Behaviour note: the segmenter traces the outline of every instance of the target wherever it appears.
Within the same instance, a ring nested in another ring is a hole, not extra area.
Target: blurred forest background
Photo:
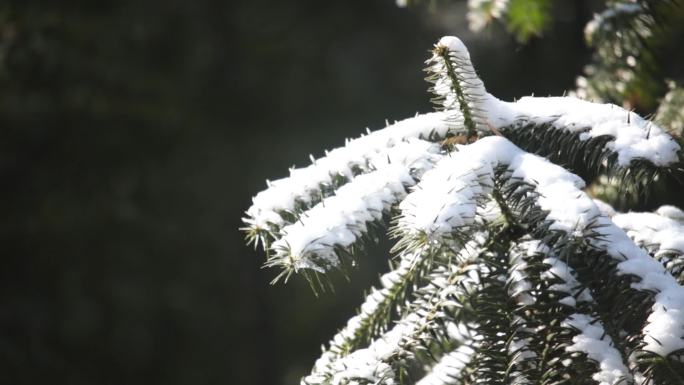
[[[264,180],[285,176],[289,165],[306,166],[310,152],[316,156],[365,130],[383,128],[385,119],[402,119],[431,109],[422,67],[428,51],[441,35],[452,34],[463,38],[489,91],[505,100],[526,95],[558,95],[571,88],[591,54],[583,42],[583,27],[595,10],[592,1],[555,1],[555,20],[543,37],[521,46],[498,25],[476,36],[466,31],[465,2],[451,2],[435,14],[427,7],[399,9],[392,0],[364,0],[339,2],[246,0],[84,1],[5,1],[0,4],[0,235],[2,262],[0,270],[0,384],[294,384],[308,371],[326,340],[352,315],[363,294],[387,264],[383,249],[376,258],[362,261],[350,284],[336,276],[336,293],[315,297],[301,278],[273,287],[268,284],[277,272],[260,269],[264,257],[244,245],[241,218],[253,195],[266,186]]]

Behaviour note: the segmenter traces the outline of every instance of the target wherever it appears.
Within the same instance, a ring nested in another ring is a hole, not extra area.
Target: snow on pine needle
[[[354,317],[333,337],[302,384],[448,384],[482,383],[629,384],[680,384],[684,370],[684,259],[684,213],[669,205],[653,213],[621,213],[584,193],[585,180],[572,172],[576,168],[625,177],[624,183],[644,183],[661,175],[682,171],[680,145],[656,124],[616,105],[598,104],[571,97],[526,97],[514,102],[505,102],[488,93],[472,64],[466,47],[457,37],[444,37],[436,44],[426,66],[437,111],[412,117],[350,141],[303,168],[290,170],[290,176],[267,184],[268,188],[256,195],[244,219],[248,240],[262,246],[267,255],[266,265],[280,270],[276,279],[299,273],[318,286],[329,272],[363,264],[365,245],[384,236],[394,240],[392,270],[381,277],[379,288],[372,289]]]

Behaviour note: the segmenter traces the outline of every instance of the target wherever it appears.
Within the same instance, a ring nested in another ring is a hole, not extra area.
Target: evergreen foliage
[[[304,169],[292,169],[290,177],[269,183],[269,188],[256,196],[245,220],[248,241],[268,253],[267,265],[282,269],[278,278],[301,272],[317,291],[326,285],[325,274],[332,270],[344,271],[362,256],[365,243],[376,242],[385,232],[395,240],[393,269],[381,277],[379,288],[371,290],[356,315],[334,336],[302,384],[644,384],[671,385],[684,383],[684,212],[670,205],[651,213],[620,213],[583,191],[587,184],[605,177],[636,193],[655,182],[676,179],[682,172],[682,151],[677,139],[666,132],[681,132],[682,90],[672,85],[653,122],[615,104],[600,104],[572,97],[523,98],[516,102],[504,102],[489,94],[472,66],[467,49],[459,39],[445,36],[436,44],[426,66],[437,112],[416,116],[346,143]],[[596,65],[585,89],[603,95],[599,100],[629,99],[634,92],[653,92],[642,85],[650,85],[646,30],[653,30],[661,4],[650,0],[629,3],[609,2],[609,9],[592,20]],[[544,28],[535,12],[548,12],[546,1],[470,1],[491,19],[508,15],[510,27],[521,40]],[[606,53],[620,44],[630,70],[629,81],[610,89],[599,87],[625,62]],[[521,11],[531,19],[523,25],[517,22]],[[628,38],[618,39],[608,31],[624,32]]]

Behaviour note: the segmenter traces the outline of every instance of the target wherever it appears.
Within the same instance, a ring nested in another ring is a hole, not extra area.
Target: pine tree
[[[682,173],[682,153],[679,141],[658,124],[616,105],[591,102],[572,96],[543,98],[525,97],[515,102],[504,102],[489,94],[473,67],[466,46],[456,37],[444,37],[436,44],[426,66],[437,111],[410,118],[350,141],[302,169],[291,169],[289,177],[268,183],[268,188],[256,195],[245,219],[248,241],[266,250],[268,266],[281,269],[274,282],[299,272],[318,290],[324,288],[328,271],[345,270],[364,254],[364,248],[386,234],[394,240],[392,270],[381,277],[379,287],[372,289],[354,317],[333,337],[302,384],[658,384],[684,384],[684,211],[666,205],[653,212],[621,213],[582,190],[601,175],[636,189]],[[681,127],[682,92],[674,86],[659,108],[657,117],[668,127]],[[605,82],[606,71],[594,80]],[[634,3],[644,7],[652,1]]]

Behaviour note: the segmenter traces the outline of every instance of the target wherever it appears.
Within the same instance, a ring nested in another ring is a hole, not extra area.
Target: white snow
[[[401,121],[357,139],[348,141],[345,146],[328,152],[325,157],[315,160],[312,165],[302,168],[290,170],[290,176],[285,178],[270,182],[267,189],[257,194],[253,199],[253,205],[248,209],[246,223],[256,228],[269,230],[287,224],[278,212],[294,210],[296,201],[310,202],[312,197],[320,194],[321,185],[332,183],[334,176],[341,175],[348,179],[354,179],[352,168],[358,167],[368,171],[374,168],[367,166],[370,158],[382,158],[388,149],[410,138],[421,138],[426,139],[433,135],[438,138],[444,137],[449,129],[449,125],[446,121],[446,113],[436,112],[421,115]]]
[[[445,238],[451,236],[458,227],[462,232],[475,222],[477,207],[477,201],[486,195],[490,191],[492,170],[489,165],[470,157],[476,153],[468,146],[457,152],[453,152],[448,156],[441,159],[433,169],[425,173],[422,179],[405,199],[400,204],[401,216],[398,222],[398,226],[406,236],[427,235],[430,244],[440,244]]]
[[[398,225],[408,234],[427,234],[431,241],[441,242],[446,235],[450,234],[458,228],[472,224],[474,220],[477,200],[489,193],[493,184],[494,167],[501,164],[509,165],[514,171],[513,176],[525,179],[551,189],[561,189],[576,191],[578,187],[583,187],[583,181],[578,177],[538,156],[526,153],[502,137],[487,137],[467,146],[458,146],[456,151],[445,157],[431,170],[425,173],[421,181],[400,205],[402,216]],[[527,173],[533,173],[532,178],[528,177]]]
[[[574,314],[567,319],[561,324],[565,327],[572,327],[579,330],[579,334],[573,337],[573,344],[565,349],[572,352],[577,351],[586,353],[588,357],[598,363],[600,370],[591,377],[602,385],[613,385],[618,383],[621,379],[631,380],[631,376],[628,370],[623,363],[620,353],[615,348],[612,342],[605,332],[601,324],[585,314]]]
[[[634,240],[638,245],[643,245],[648,249],[657,249],[656,256],[663,253],[675,253],[680,255],[684,255],[684,224],[674,219],[659,215],[658,213],[641,213],[632,212],[628,213],[620,214],[615,215],[612,219],[615,224],[626,232],[628,236]],[[675,211],[669,208],[661,212],[669,213]]]
[[[315,363],[314,372],[321,372],[343,353],[345,346],[351,343],[356,344],[356,339],[362,328],[373,327],[370,323],[374,320],[378,322],[377,318],[381,312],[386,311],[393,305],[392,296],[403,289],[411,282],[411,278],[418,266],[428,254],[418,251],[417,252],[402,254],[399,264],[396,269],[385,274],[380,277],[381,289],[373,288],[361,306],[358,314],[347,321],[347,325],[334,336],[330,342],[330,346]]]
[[[610,218],[617,214],[616,210],[609,204],[599,199],[594,198],[593,201],[594,203],[602,214]]]
[[[584,140],[610,134],[614,139],[605,146],[618,155],[616,160],[620,166],[628,166],[634,159],[646,159],[658,166],[668,166],[678,160],[677,152],[680,148],[673,138],[663,129],[654,123],[646,120],[634,113],[613,104],[598,104],[572,97],[524,97],[515,102],[504,102],[487,93],[482,82],[477,76],[472,66],[467,48],[458,38],[451,36],[441,38],[438,45],[447,47],[453,54],[459,69],[465,78],[461,85],[470,95],[471,108],[476,111],[478,116],[487,119],[486,123],[497,129],[517,123],[551,124],[552,129],[560,129],[572,132],[580,133],[580,140]],[[446,108],[456,108],[457,104],[447,93]],[[437,92],[447,92],[449,79],[445,79],[445,86],[435,87]],[[478,130],[484,122],[478,122]]]
[[[467,48],[463,42],[458,38],[454,36],[443,36],[439,41],[437,45],[442,46],[448,48],[449,52],[454,54],[459,60],[465,60],[470,61],[470,57],[469,52]],[[464,68],[470,72],[474,72],[472,69],[472,63],[469,68]]]
[[[443,139],[456,119],[462,119],[448,78],[435,83],[435,90],[446,97],[445,105],[450,111],[416,116],[347,143],[305,168],[291,170],[290,177],[271,182],[269,188],[256,196],[245,220],[253,228],[276,232],[283,236],[271,245],[276,256],[296,269],[313,269],[320,272],[340,264],[335,249],[350,247],[366,231],[369,224],[380,219],[397,202],[402,213],[397,226],[405,236],[427,236],[429,244],[443,244],[463,230],[471,230],[483,209],[477,206],[491,193],[496,166],[507,165],[511,178],[519,178],[536,187],[539,208],[546,211],[551,229],[561,230],[606,253],[617,262],[617,273],[638,276],[631,288],[654,293],[654,302],[642,332],[643,348],[662,356],[684,347],[684,290],[660,263],[633,243],[657,244],[660,250],[684,251],[684,212],[671,206],[663,206],[654,214],[633,213],[617,214],[610,206],[586,196],[582,179],[538,156],[524,152],[503,137],[489,136],[469,145],[457,145],[449,155],[439,155],[440,145],[421,140],[433,136]],[[472,67],[466,46],[456,37],[444,37],[437,44],[449,50],[479,130],[512,127],[522,128],[526,123],[550,125],[550,130],[563,130],[579,134],[580,141],[607,135],[613,137],[606,147],[616,153],[619,166],[627,166],[636,159],[645,159],[657,166],[668,166],[678,161],[679,146],[663,129],[631,112],[611,104],[597,104],[571,97],[523,98],[515,102],[504,102],[487,93]],[[392,382],[392,370],[387,361],[425,321],[425,309],[416,309],[365,348],[342,357],[336,350],[350,339],[368,318],[386,304],[388,294],[409,274],[410,268],[403,259],[399,268],[381,278],[382,289],[371,291],[360,311],[331,342],[331,348],[315,365],[322,372],[333,373],[333,383],[353,383],[358,380]],[[629,378],[629,372],[598,321],[587,315],[575,314],[564,321],[564,325],[579,330],[568,350],[584,352],[599,364],[601,370],[592,377],[601,384],[611,385],[621,378]],[[579,301],[593,301],[588,291],[581,291],[570,267],[549,253],[543,261],[550,266],[544,277],[558,276],[564,281],[551,287],[571,295],[560,301],[572,307]],[[436,279],[431,282],[433,296],[426,302],[432,306],[449,307],[453,296],[458,290],[479,285],[478,273],[471,269],[456,279],[457,283]],[[297,203],[312,205],[323,185],[330,184],[338,174],[350,180],[332,195],[304,211],[296,222],[288,223],[279,214],[284,211],[293,211]],[[529,286],[524,275],[524,260],[512,255],[513,295],[523,293]],[[441,381],[435,372],[420,382],[426,385]],[[313,383],[324,378],[317,368],[309,378]],[[457,363],[445,361],[444,367],[454,368]],[[600,232],[600,237],[587,236],[589,231]],[[539,250],[540,244],[529,244],[530,250]],[[432,64],[435,71],[444,70],[439,64]],[[534,299],[520,298],[521,303],[528,303]],[[361,169],[363,173],[355,177],[354,169]]]
[[[628,379],[632,377],[623,363],[620,353],[614,348],[610,337],[606,335],[599,321],[584,314],[574,314],[562,322],[561,326],[576,328],[580,332],[572,338],[573,344],[565,348],[568,352],[580,351],[586,353],[589,358],[597,362],[600,370],[591,377],[602,385],[614,385],[622,378]],[[582,290],[582,287],[573,275],[573,270],[565,263],[553,255],[548,247],[536,240],[529,240],[520,243],[516,250],[512,255],[512,262],[520,266],[523,255],[531,256],[540,252],[546,255],[543,262],[549,265],[549,269],[541,273],[540,279],[554,279],[559,278],[563,281],[550,286],[551,290],[567,293],[568,296],[558,301],[575,308],[577,301],[586,302],[594,302],[588,290]],[[518,341],[516,346],[524,349],[525,341]]]
[[[299,221],[284,227],[281,231],[284,236],[273,243],[272,249],[285,260],[291,260],[295,269],[308,268],[322,272],[339,264],[335,250],[335,246],[348,247],[367,231],[367,224],[381,219],[383,214],[394,204],[405,196],[407,187],[415,183],[404,166],[397,164],[380,171],[376,171],[357,177],[353,183],[347,184],[338,189],[336,195],[329,197],[303,214]],[[310,259],[315,255],[326,263],[322,266]]]
[[[324,383],[325,374],[332,375],[332,385],[345,384],[361,379],[371,382],[383,380],[383,384],[390,385],[395,384],[393,371],[390,365],[385,361],[401,350],[401,341],[408,336],[415,332],[420,318],[414,314],[409,314],[407,318],[398,323],[391,329],[372,342],[367,348],[359,349],[330,363],[327,373],[313,373],[306,379],[311,383]]]
[[[577,301],[584,302],[593,302],[593,299],[588,289],[584,288],[579,283],[572,274],[572,269],[564,262],[553,256],[549,256],[542,261],[550,266],[550,268],[542,274],[542,278],[549,279],[557,277],[564,281],[561,283],[557,283],[551,286],[550,289],[567,293],[570,295],[558,301],[570,306],[576,307]]]
[[[487,132],[485,104],[488,95],[482,81],[477,75],[471,63],[469,52],[461,40],[452,36],[446,36],[441,38],[435,47],[447,49],[449,53],[449,61],[454,64],[452,68],[468,105],[473,122],[478,132]],[[441,75],[432,88],[432,92],[444,97],[443,106],[449,113],[448,120],[461,125],[464,121],[464,116],[461,112],[458,99],[453,87],[452,79],[447,74],[447,68],[443,58],[436,52],[430,61],[429,72]]]
[[[527,292],[533,287],[528,280],[526,270],[528,265],[524,257],[533,255],[537,252],[546,254],[548,250],[542,247],[539,241],[533,240],[528,240],[522,242],[518,245],[509,251],[509,279],[512,283],[509,287],[509,295],[516,300],[517,305],[531,305],[535,303],[535,298]]]
[[[560,260],[554,255],[549,247],[537,240],[530,239],[519,243],[509,254],[509,258],[511,266],[511,278],[515,283],[512,287],[521,289],[514,291],[519,293],[522,289],[527,290],[530,286],[529,282],[525,279],[526,275],[525,271],[527,264],[524,258],[526,256],[530,257],[536,254],[540,253],[545,256],[542,262],[549,266],[548,270],[542,272],[539,278],[547,280],[560,279],[563,281],[550,286],[551,290],[563,292],[569,295],[559,300],[559,302],[575,308],[577,301],[584,302],[593,302],[592,296],[576,279],[573,274],[575,272],[566,263]],[[530,297],[525,301],[518,301],[518,303],[530,304],[534,303],[534,299]]]
[[[661,216],[675,220],[681,223],[684,222],[684,212],[680,209],[674,206],[668,205],[663,205],[656,210],[656,213]]]
[[[665,356],[669,353],[684,347],[684,294],[684,290],[660,263],[651,258],[646,252],[639,248],[608,218],[602,215],[590,198],[572,183],[564,182],[544,185],[541,181],[536,189],[543,194],[539,200],[541,208],[549,212],[547,219],[553,221],[551,228],[559,229],[580,237],[588,225],[595,224],[603,237],[599,238],[588,237],[584,239],[593,246],[605,251],[613,258],[621,262],[617,266],[619,274],[633,274],[642,280],[631,285],[636,289],[656,292],[652,312],[648,318],[648,322],[643,331],[646,344],[644,349]],[[530,168],[530,180],[550,179],[548,175],[537,175],[536,169]]]
[[[572,97],[524,97],[515,102],[504,102],[488,93],[478,104],[487,118],[488,124],[498,129],[515,124],[521,126],[528,122],[536,125],[550,124],[552,129],[560,129],[571,132],[580,133],[580,141],[605,135],[615,137],[605,146],[618,154],[617,162],[621,166],[628,166],[634,159],[646,159],[658,166],[669,166],[678,160],[677,152],[680,148],[674,139],[663,129],[654,123],[646,120],[634,113],[612,104],[603,104],[593,103]]]
[[[340,264],[336,252],[335,247],[348,247],[367,231],[367,225],[371,222],[378,221],[396,203],[405,197],[407,188],[415,183],[411,170],[419,169],[418,176],[425,169],[430,167],[438,158],[439,145],[417,139],[413,139],[398,144],[380,156],[373,157],[369,161],[377,170],[357,177],[351,182],[340,187],[333,196],[328,197],[310,209],[303,212],[298,221],[281,229],[282,237],[273,243],[272,248],[276,255],[296,269],[307,268],[322,272]],[[311,259],[317,257],[316,263]]]
[[[453,351],[443,356],[438,363],[433,366],[428,374],[417,382],[416,385],[455,385],[460,383],[454,380],[462,375],[461,371],[470,362],[475,352],[469,345],[465,344],[460,346]]]
[[[541,195],[538,201],[541,208],[548,211],[547,220],[553,221],[551,228],[562,230],[580,237],[589,225],[595,225],[603,236],[599,238],[589,237],[585,238],[591,245],[605,251],[612,257],[620,262],[617,266],[619,274],[633,274],[642,280],[631,285],[636,289],[657,292],[647,326],[643,328],[645,345],[645,349],[664,356],[671,352],[684,347],[684,296],[684,290],[659,262],[652,259],[646,252],[639,248],[608,218],[604,216],[589,197],[579,189],[583,186],[580,179],[557,166],[553,167],[541,158],[528,154],[522,154],[516,158],[529,162],[512,160],[511,168],[519,167],[512,173],[538,185],[536,189]]]
[[[664,356],[673,351],[684,348],[684,287],[678,285],[674,278],[666,272],[661,264],[648,256],[644,251],[638,248],[621,232],[616,229],[608,235],[606,243],[614,243],[605,248],[616,258],[628,257],[625,261],[618,264],[619,271],[624,274],[632,274],[641,278],[641,282],[633,283],[632,287],[638,290],[646,290],[656,292],[655,301],[652,307],[652,311],[647,320],[647,324],[643,329],[645,345],[644,349],[655,353]]]
[[[552,221],[551,228],[565,231],[569,234],[584,238],[593,246],[604,251],[613,258],[621,262],[617,266],[619,274],[632,274],[642,279],[631,286],[636,289],[656,292],[651,314],[648,318],[648,323],[644,330],[645,349],[663,356],[684,346],[684,290],[659,262],[655,261],[644,251],[639,248],[608,218],[603,216],[590,197],[580,190],[584,185],[580,178],[538,156],[526,153],[502,137],[487,137],[467,146],[460,146],[459,150],[472,155],[468,157],[473,162],[486,165],[491,169],[498,164],[508,164],[513,171],[512,176],[521,178],[529,183],[536,185],[536,190],[540,195],[538,203],[542,209],[548,212],[546,219]],[[597,238],[584,236],[587,226],[596,225],[603,237]],[[443,220],[435,223],[435,227],[449,226],[445,216]],[[444,199],[440,191],[431,199]],[[426,197],[424,201],[429,202],[430,198]]]
[[[418,297],[409,306],[415,310],[408,313],[389,330],[370,343],[368,347],[356,350],[347,356],[323,357],[317,362],[312,374],[306,378],[306,383],[316,384],[325,383],[325,377],[333,377],[332,384],[351,383],[356,379],[363,379],[370,382],[379,381],[383,384],[389,385],[394,384],[392,368],[387,363],[393,355],[409,353],[406,349],[421,339],[426,330],[437,325],[426,327],[442,310],[453,303],[452,297],[464,291],[471,291],[480,284],[478,272],[472,269],[462,269],[458,266],[473,263],[481,250],[480,246],[484,240],[480,234],[474,234],[474,239],[461,249],[456,258],[461,263],[448,266],[450,270],[442,272],[449,279],[432,279],[422,288],[415,293],[423,293],[424,297]],[[453,325],[451,332],[456,335],[455,341],[463,341],[475,337],[464,325]]]
[[[634,113],[612,104],[598,104],[571,97],[524,97],[513,103],[503,103],[501,108],[489,112],[490,123],[499,127],[509,124],[513,121],[528,121],[536,124],[551,123],[554,128],[580,133],[580,141],[604,135],[609,135],[615,138],[607,144],[608,148],[618,154],[618,165],[627,166],[633,160],[643,158],[658,166],[666,166],[678,161],[677,152],[680,148],[673,138],[663,129],[654,123],[646,120]]]

